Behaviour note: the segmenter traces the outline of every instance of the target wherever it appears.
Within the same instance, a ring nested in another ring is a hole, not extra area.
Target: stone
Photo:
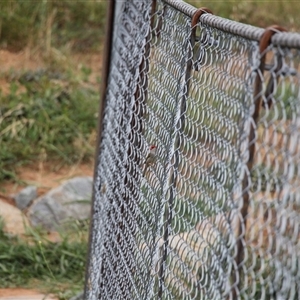
[[[92,177],[84,176],[86,177],[75,177],[65,182],[60,186],[49,191],[49,192],[35,200],[33,204],[29,208],[27,214],[30,221],[33,226],[41,226],[50,231],[55,231],[62,225],[68,221],[73,220],[85,220],[90,217],[93,181]]]
[[[37,198],[37,187],[35,186],[27,186],[27,187],[23,189],[16,195],[13,198],[15,201],[17,207],[21,210],[23,210],[27,208],[33,200]]]
[[[21,211],[16,207],[12,205],[0,200],[0,215],[4,222],[4,231],[13,235],[22,235],[26,233],[26,226],[28,226],[28,222],[27,218],[22,211]]]

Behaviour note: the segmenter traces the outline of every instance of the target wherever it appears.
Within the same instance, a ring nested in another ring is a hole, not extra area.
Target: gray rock
[[[27,214],[30,221],[33,226],[37,226],[39,225],[50,231],[55,230],[67,221],[74,219],[79,220],[83,220],[89,218],[93,183],[92,177],[75,177],[65,182],[60,186],[51,190],[46,194],[36,200],[29,209]]]
[[[37,198],[37,187],[33,186],[27,186],[27,187],[21,190],[18,194],[13,197],[15,201],[17,207],[21,210],[23,210],[28,207],[33,200]]]

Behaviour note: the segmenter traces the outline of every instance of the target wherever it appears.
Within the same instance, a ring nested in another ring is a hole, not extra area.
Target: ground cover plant
[[[23,184],[18,174],[18,167],[36,165],[42,162],[50,163],[57,168],[61,166],[93,161],[95,146],[95,139],[100,95],[99,90],[101,78],[94,75],[91,67],[83,62],[75,64],[75,56],[89,56],[96,53],[101,55],[104,32],[105,12],[108,1],[103,0],[79,1],[19,1],[3,0],[1,4],[0,19],[0,104],[0,192],[6,192],[1,189],[1,183],[8,180]],[[42,291],[54,293],[61,299],[68,299],[78,291],[83,289],[86,254],[87,250],[87,224],[73,223],[74,229],[69,237],[62,231],[60,242],[47,241],[46,234],[38,229],[29,229],[25,237],[12,236],[4,232],[4,223],[0,221],[0,287],[41,287]],[[217,15],[248,24],[264,27],[274,24],[282,25],[292,31],[300,31],[298,13],[300,9],[300,2],[296,1],[198,1],[188,0],[196,7],[208,7]],[[2,50],[14,53],[25,53],[28,58],[37,58],[42,64],[37,68],[23,68],[18,70],[13,67],[5,68],[5,61],[1,61]],[[182,210],[186,218],[190,218],[188,211],[178,205],[178,210]]]

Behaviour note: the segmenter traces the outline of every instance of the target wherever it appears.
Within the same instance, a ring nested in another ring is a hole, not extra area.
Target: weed
[[[51,160],[63,161],[70,164],[91,159],[94,151],[90,136],[96,126],[96,114],[99,98],[98,90],[96,91],[82,80],[70,78],[66,75],[48,70],[39,70],[35,72],[25,72],[11,82],[10,94],[0,96],[0,141],[1,145],[0,154],[1,158],[0,169],[0,180],[14,178],[14,169],[19,165],[35,161],[37,158],[44,161]],[[88,75],[85,68],[82,75],[85,79]]]
[[[27,234],[25,239],[16,236],[12,236],[4,232],[4,222],[0,217],[0,287],[35,287],[39,286],[42,291],[54,293],[62,300],[67,299],[83,288],[84,280],[85,262],[87,250],[87,227],[78,227],[73,231],[61,236],[61,241],[57,243],[52,242],[46,239],[42,231],[35,229],[27,228]]]
[[[73,50],[78,51],[84,51],[99,48],[104,31],[105,14],[107,1],[47,1],[47,0],[35,2],[29,1],[17,1],[1,0],[0,25],[1,47],[16,51],[22,50],[27,46],[32,48],[36,47],[48,54],[52,47],[57,48],[65,47],[66,45]]]

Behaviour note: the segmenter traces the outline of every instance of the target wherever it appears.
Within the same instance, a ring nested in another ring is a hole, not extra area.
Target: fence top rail
[[[197,10],[195,7],[181,0],[162,0],[166,3],[176,9],[188,16],[191,17],[192,17]]]
[[[205,24],[232,34],[241,36],[241,37],[257,41],[259,41],[265,29],[227,19],[217,16],[209,14],[203,14],[200,18]],[[300,48],[300,33],[281,32],[276,34],[272,38],[272,43],[277,46],[289,47],[294,48]],[[178,10],[184,14],[192,18],[197,10],[195,7],[181,0],[162,0],[167,4]]]
[[[273,34],[272,40],[271,40],[273,44],[277,46],[281,46],[300,49],[300,35],[299,33],[291,32],[281,32],[274,35]]]

